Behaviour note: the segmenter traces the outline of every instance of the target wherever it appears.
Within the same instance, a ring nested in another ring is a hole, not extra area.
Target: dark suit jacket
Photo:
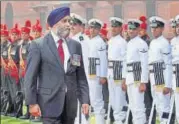
[[[81,103],[85,103],[89,104],[89,90],[87,80],[85,74],[82,56],[81,44],[71,39],[67,39],[67,44],[71,57],[76,54],[81,56],[80,66],[71,65],[70,58],[67,65],[67,72],[64,71],[64,68],[59,58],[58,51],[51,33],[49,33],[44,37],[36,40],[32,42],[29,49],[29,53],[27,59],[27,68],[25,78],[25,99],[27,105],[35,104],[39,104],[43,117],[59,117],[63,110],[64,102],[68,107],[67,116],[75,118],[77,109],[77,96]],[[65,97],[66,95],[67,102],[65,103]],[[38,87],[37,84],[37,77],[38,79]],[[67,93],[66,91],[67,88]]]

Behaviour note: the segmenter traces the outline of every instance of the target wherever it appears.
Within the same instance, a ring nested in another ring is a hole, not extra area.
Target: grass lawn
[[[1,123],[0,124],[41,124],[43,123],[31,122],[28,120],[23,120],[12,117],[5,116],[1,116]],[[90,124],[95,124],[95,119],[94,115],[91,115],[90,120]],[[26,107],[24,104],[23,109],[23,113],[26,113]],[[159,124],[158,120],[156,124]]]
[[[24,120],[18,119],[11,117],[5,116],[1,116],[1,124],[41,124],[43,123],[31,122],[28,120]],[[91,124],[95,124],[94,121],[95,121],[94,116],[93,117],[92,116],[90,120]]]
[[[5,116],[1,116],[1,124],[41,124],[43,123],[39,123],[35,122],[37,123],[33,122],[28,121],[30,120],[24,120],[26,121],[18,119],[11,117]],[[95,124],[95,121],[94,123],[95,119],[93,115],[90,119],[90,124]],[[159,124],[159,122],[155,123],[158,124]]]

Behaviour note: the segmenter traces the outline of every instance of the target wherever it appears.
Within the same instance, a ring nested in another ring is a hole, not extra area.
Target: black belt
[[[127,70],[128,72],[141,71],[141,62],[133,62],[135,63],[131,63],[127,64],[127,68],[129,68]]]
[[[108,61],[108,66],[109,68],[113,68],[118,65],[121,69],[122,67],[122,61],[119,61],[112,60]]]
[[[123,66],[122,65],[122,61],[108,61],[108,67],[114,70],[113,71],[114,80],[122,80],[122,70]]]
[[[159,62],[155,63],[149,64],[149,71],[150,73],[154,73],[158,71],[163,70],[165,69],[164,64],[164,62]]]
[[[159,62],[150,64],[149,65],[150,70],[149,68],[151,74],[152,72],[154,74],[155,84],[156,85],[161,85],[165,84],[163,71],[165,70],[164,63],[165,62]]]
[[[129,72],[133,72],[134,80],[135,81],[140,81],[141,79],[141,69],[142,71],[141,66],[141,62],[135,62],[127,64],[127,71]]]
[[[99,58],[96,58],[93,57],[89,58],[89,75],[96,75],[96,65],[100,65]]]

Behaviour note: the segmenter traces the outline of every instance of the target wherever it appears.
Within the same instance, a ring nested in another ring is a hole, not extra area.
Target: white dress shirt
[[[172,78],[172,60],[171,51],[171,47],[168,40],[162,36],[161,36],[157,38],[152,40],[150,44],[149,51],[149,64],[155,63],[158,62],[164,62],[165,66],[164,75],[165,83],[165,87],[166,87],[170,88],[172,84],[171,82]],[[153,83],[152,85],[154,85]]]
[[[70,57],[71,56],[69,52],[67,44],[65,39],[61,38],[60,38],[52,31],[51,32],[52,36],[55,42],[57,48],[57,50],[59,45],[58,41],[61,39],[63,40],[62,46],[64,51],[64,69],[66,73],[67,71],[67,64]]]
[[[148,47],[147,43],[138,36],[136,36],[136,37],[130,40],[127,45],[127,59],[126,63],[128,64],[136,62],[141,62],[141,82],[143,83],[147,83],[148,81]],[[130,81],[128,81],[128,83],[127,82],[127,81],[125,82],[127,83],[128,85]]]
[[[107,70],[108,66],[107,61],[107,49],[106,51],[107,46],[103,39],[98,35],[96,36],[91,39],[90,40],[88,44],[89,48],[89,52],[88,57],[91,58],[91,57],[94,58],[98,58],[99,60],[99,61],[95,63],[99,63],[99,66],[96,66],[96,76],[99,77],[107,77]]]
[[[172,54],[172,63],[174,64],[178,63],[176,64],[179,64],[179,36],[176,37],[175,37],[171,40]]]
[[[122,77],[125,78],[126,76],[125,77],[126,73],[126,58],[127,46],[127,42],[119,35],[116,36],[111,38],[108,42],[108,60],[111,61],[111,60],[116,61],[121,61],[123,62],[122,66],[123,64],[122,73]]]
[[[179,36],[175,37],[171,40],[172,55],[172,64],[179,64]],[[176,81],[176,76],[177,75],[173,74],[173,78],[171,79],[173,79],[172,84],[173,86],[172,87],[175,91],[176,87],[176,83],[177,79]],[[173,66],[173,71],[175,69]]]

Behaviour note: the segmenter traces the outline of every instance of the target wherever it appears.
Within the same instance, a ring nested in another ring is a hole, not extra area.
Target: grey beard
[[[65,38],[69,36],[70,30],[71,29],[58,29],[57,31],[57,35],[60,37]]]

